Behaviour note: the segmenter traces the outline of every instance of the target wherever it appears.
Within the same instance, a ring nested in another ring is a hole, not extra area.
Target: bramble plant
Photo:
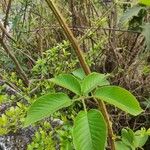
[[[118,86],[114,86],[110,85],[107,79],[106,75],[94,72],[86,76],[78,72],[74,72],[73,74],[62,74],[54,78],[49,79],[51,82],[67,89],[74,93],[76,95],[71,99],[66,93],[49,93],[38,98],[31,106],[28,111],[27,116],[25,122],[25,127],[26,127],[36,122],[49,116],[63,108],[71,106],[75,101],[81,101],[85,110],[79,112],[76,117],[74,121],[73,132],[72,131],[74,148],[77,150],[104,150],[107,145],[107,127],[105,119],[101,112],[99,110],[93,109],[89,110],[87,109],[85,101],[89,99],[96,99],[99,101],[103,101],[115,106],[124,111],[130,114],[135,116],[139,114],[143,111],[135,97],[128,91]]]

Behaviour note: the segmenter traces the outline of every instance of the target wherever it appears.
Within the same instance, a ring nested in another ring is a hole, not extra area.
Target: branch
[[[91,71],[85,60],[83,56],[82,51],[80,48],[76,39],[73,35],[73,34],[70,29],[65,22],[65,20],[61,14],[56,7],[52,0],[45,0],[47,3],[50,9],[51,9],[59,23],[66,35],[72,46],[76,53],[76,55],[78,58],[81,66],[86,74],[90,74],[91,72]],[[109,114],[108,113],[105,105],[103,101],[98,101],[99,107],[99,111],[100,109],[106,121],[108,127],[109,141],[111,148],[111,150],[115,150],[114,136],[112,128],[112,124],[109,118]]]
[[[27,87],[29,83],[29,82],[27,77],[21,66],[18,61],[16,57],[15,56],[4,42],[2,38],[0,38],[0,43],[5,51],[10,57],[16,66],[16,71],[17,71],[24,82]]]
[[[12,0],[9,0],[6,11],[6,15],[4,21],[4,27],[5,29],[8,23],[8,19],[9,13],[11,6],[11,4]],[[5,32],[3,30],[2,39],[4,38]]]
[[[6,29],[0,21],[0,28],[2,31],[4,35],[5,35],[10,39],[15,42],[16,42],[14,38],[8,33]]]

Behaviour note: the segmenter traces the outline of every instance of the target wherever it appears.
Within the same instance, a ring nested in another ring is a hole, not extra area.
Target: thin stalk
[[[87,75],[91,73],[91,71],[85,60],[79,45],[76,39],[73,35],[73,34],[70,29],[65,22],[65,20],[57,8],[52,0],[45,0],[47,3],[50,9],[51,9],[59,23],[66,35],[72,46],[76,53],[77,58],[78,57],[80,64],[84,71]],[[99,108],[101,111],[106,121],[108,128],[109,139],[109,143],[111,148],[111,150],[115,150],[114,137],[113,131],[112,128],[112,124],[109,118],[109,114],[108,113],[105,105],[103,101],[98,101],[99,107]]]
[[[11,7],[12,0],[9,0],[6,11],[6,15],[4,21],[4,27],[5,29],[8,23],[8,18]],[[5,32],[3,32],[2,36],[2,40],[4,38]]]
[[[82,101],[83,107],[85,112],[87,112],[86,105],[84,99],[82,99]]]
[[[2,31],[4,35],[5,35],[14,42],[16,42],[14,38],[8,33],[6,29],[0,21],[0,28]],[[3,38],[2,39],[3,41]]]
[[[92,31],[93,27],[89,28],[82,38],[80,40],[80,44],[87,36],[88,38],[88,35],[93,33],[97,31],[100,27],[101,26],[101,22],[104,18],[104,17],[108,15],[113,8],[115,4],[114,4],[100,17],[101,18],[97,20],[95,24],[96,25],[98,26]]]
[[[16,71],[17,71],[24,82],[27,87],[29,83],[29,81],[26,74],[25,73],[21,66],[21,65],[13,53],[10,49],[4,42],[2,38],[0,38],[0,43],[3,48],[5,51],[9,56],[12,60],[16,66]]]

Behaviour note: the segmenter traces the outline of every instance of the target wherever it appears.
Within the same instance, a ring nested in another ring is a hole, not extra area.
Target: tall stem
[[[80,63],[80,64],[84,71],[87,75],[91,73],[91,71],[85,60],[79,45],[78,44],[77,40],[76,39],[73,35],[71,31],[68,27],[66,23],[65,24],[65,20],[57,8],[52,0],[45,0],[47,3],[50,9],[51,9],[59,23],[66,35],[72,46],[75,51]],[[109,118],[109,114],[108,113],[105,105],[103,101],[98,101],[99,107],[99,108],[101,111],[106,121],[108,127],[109,141],[111,148],[111,150],[115,150],[114,137],[112,128],[112,124]]]
[[[29,81],[26,74],[25,73],[21,66],[21,65],[13,53],[10,49],[4,42],[2,38],[0,38],[0,43],[5,51],[10,57],[16,66],[16,71],[17,71],[24,82],[24,83],[27,87],[29,83]]]

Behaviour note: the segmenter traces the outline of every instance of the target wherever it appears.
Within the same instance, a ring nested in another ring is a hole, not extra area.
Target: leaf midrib
[[[88,115],[86,111],[87,120],[88,124],[88,129],[90,132],[89,131],[90,137],[90,141],[92,145],[93,150],[94,149],[92,137],[90,128],[89,123]]]

